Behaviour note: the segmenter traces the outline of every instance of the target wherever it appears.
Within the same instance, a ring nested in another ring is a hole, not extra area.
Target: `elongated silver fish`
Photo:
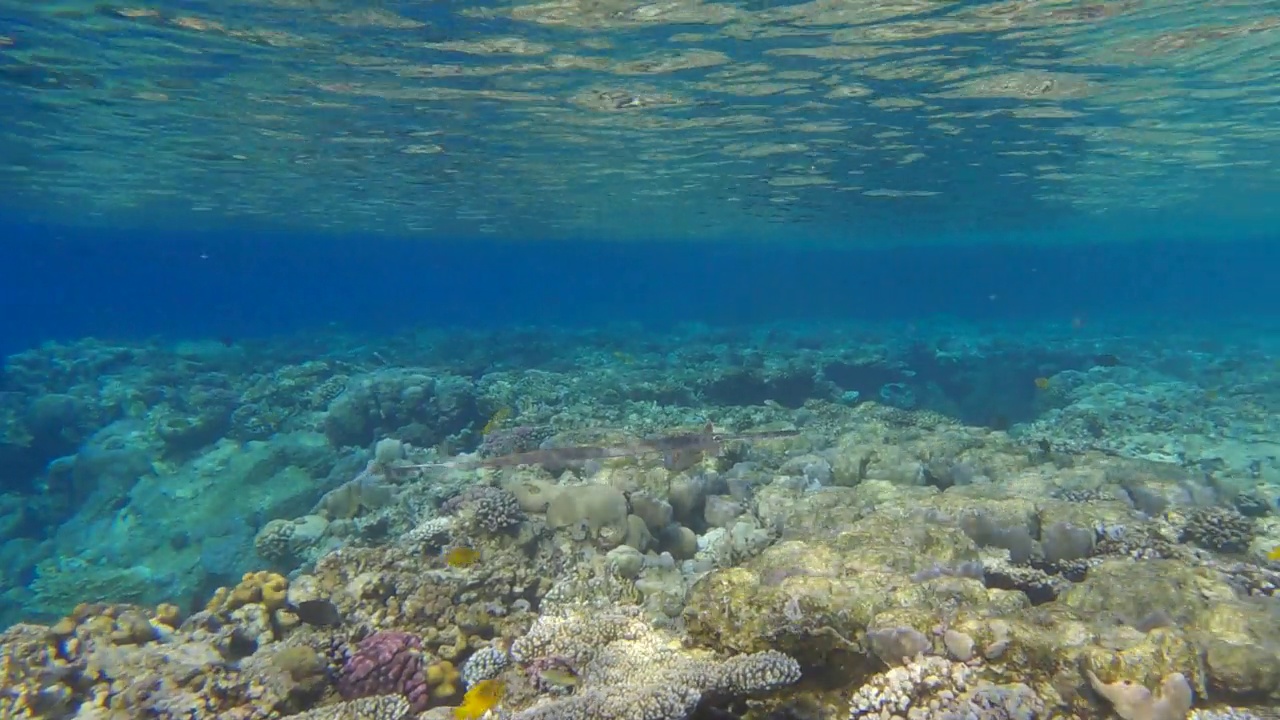
[[[726,443],[738,441],[749,441],[794,437],[800,433],[796,430],[784,430],[729,434],[716,432],[712,423],[707,423],[702,431],[649,437],[630,443],[607,446],[576,446],[542,449],[489,458],[461,459],[411,466],[415,468],[427,468],[438,467],[464,469],[513,467],[523,465],[540,465],[558,467],[572,466],[594,460],[662,454],[664,467],[676,473],[693,466],[705,456],[720,456]]]

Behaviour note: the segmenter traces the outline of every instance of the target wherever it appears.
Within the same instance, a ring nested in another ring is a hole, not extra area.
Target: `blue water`
[[[470,0],[466,3],[161,0],[146,5],[0,0],[0,720],[81,717],[103,709],[134,718],[286,717],[344,697],[395,694],[442,710],[463,700],[450,675],[479,656],[521,687],[514,720],[550,707],[681,708],[696,696],[665,681],[718,685],[671,720],[889,716],[859,691],[895,660],[924,656],[1013,684],[906,692],[949,717],[1027,717],[1042,691],[1054,717],[1185,717],[1174,672],[1192,679],[1202,720],[1274,717],[1280,654],[1280,194],[1280,21],[1268,3],[941,0],[924,4],[813,0]],[[602,652],[594,646],[540,657],[508,651],[559,598],[601,609],[635,602],[662,633],[623,652],[738,654],[746,646],[789,652],[810,683],[742,705],[731,695],[781,665],[737,666],[729,680],[692,668],[604,687],[610,667],[560,683],[544,673]],[[361,636],[394,627],[400,634],[396,670],[365,672]],[[652,694],[632,703],[599,701],[611,692]],[[1135,688],[1162,681],[1158,708]]]
[[[1100,236],[1095,242],[1062,245],[1012,244],[907,245],[884,249],[806,247],[799,236],[795,247],[693,243],[503,242],[457,239],[213,234],[163,235],[28,226],[0,220],[7,229],[0,266],[0,303],[5,319],[0,335],[0,350],[10,354],[51,339],[72,340],[85,336],[135,340],[158,335],[172,339],[266,337],[324,329],[377,335],[425,327],[495,328],[532,324],[580,327],[610,322],[639,322],[660,328],[687,321],[735,325],[789,320],[850,319],[913,321],[940,315],[970,320],[1016,320],[1060,324],[1076,318],[1139,318],[1154,323],[1275,318],[1280,312],[1280,251],[1273,236],[1195,240],[1154,238],[1133,243]]]

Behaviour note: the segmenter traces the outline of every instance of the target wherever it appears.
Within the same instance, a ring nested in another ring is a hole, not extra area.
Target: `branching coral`
[[[398,695],[385,695],[351,700],[318,708],[299,714],[289,716],[289,720],[403,720],[412,714],[410,703]]]
[[[1252,540],[1255,532],[1254,521],[1233,508],[1223,507],[1204,507],[1194,509],[1188,513],[1182,533],[1183,539],[1205,548],[1216,551],[1234,553],[1244,552]]]
[[[494,646],[485,646],[476,651],[464,664],[461,673],[461,678],[465,686],[469,688],[481,681],[498,677],[508,666],[511,660],[507,653]]]
[[[1044,702],[1026,685],[996,685],[979,680],[976,668],[935,656],[918,656],[904,665],[873,676],[854,695],[851,703],[850,720],[860,720],[864,718],[904,718],[908,720],[1029,720],[1044,716]]]
[[[473,486],[445,502],[441,510],[447,513],[458,513],[464,524],[488,533],[498,533],[519,525],[525,518],[525,514],[516,497],[511,491],[501,488],[489,486]]]
[[[706,653],[674,649],[671,639],[629,612],[594,614],[571,610],[560,615],[541,617],[525,636],[512,645],[512,655],[527,664],[543,657],[562,658],[574,667],[584,687],[572,697],[547,700],[514,715],[512,720],[675,720],[690,714],[704,694],[742,695],[787,685],[800,679],[800,668],[794,660],[774,650],[722,659]]]

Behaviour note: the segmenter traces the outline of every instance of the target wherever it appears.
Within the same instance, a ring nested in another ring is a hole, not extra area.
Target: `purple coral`
[[[396,631],[379,631],[365,638],[349,656],[339,674],[337,684],[340,694],[347,700],[379,695],[400,694],[408,700],[415,714],[427,708],[430,697],[420,638],[409,633]]]
[[[491,533],[495,533],[517,526],[526,518],[515,495],[507,490],[490,486],[473,486],[443,503],[441,507],[442,511],[447,514],[457,513],[464,508],[469,508],[479,526]]]
[[[477,451],[482,457],[499,457],[537,449],[540,443],[547,438],[550,433],[545,427],[521,425],[509,428],[502,428],[494,430],[484,435]]]

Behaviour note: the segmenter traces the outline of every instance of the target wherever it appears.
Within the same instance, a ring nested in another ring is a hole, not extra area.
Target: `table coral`
[[[41,614],[66,612],[82,601],[108,599],[116,602],[141,602],[154,592],[154,574],[144,566],[124,569],[75,557],[53,557],[37,563],[31,586],[34,597],[32,608]]]

